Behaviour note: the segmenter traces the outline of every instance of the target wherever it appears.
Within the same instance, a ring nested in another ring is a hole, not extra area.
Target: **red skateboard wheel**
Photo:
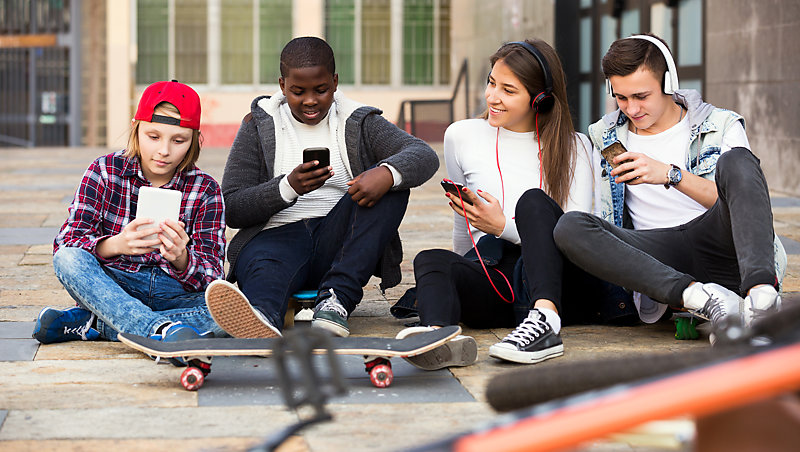
[[[204,376],[202,370],[195,367],[189,366],[182,372],[181,377],[181,383],[185,389],[191,391],[195,391],[199,389],[204,383]]]
[[[373,366],[369,373],[370,375],[370,380],[375,387],[382,388],[388,387],[392,383],[393,379],[393,373],[390,365],[384,364],[380,364]]]

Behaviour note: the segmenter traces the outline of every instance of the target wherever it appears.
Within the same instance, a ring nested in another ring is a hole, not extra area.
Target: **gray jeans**
[[[618,227],[591,214],[576,212],[563,214],[554,231],[555,243],[568,259],[588,272],[604,280],[644,294],[675,307],[682,307],[682,292],[693,281],[717,283],[742,295],[755,285],[766,284],[777,286],[773,244],[774,234],[771,208],[767,184],[756,157],[746,148],[734,148],[720,156],[716,169],[717,201],[710,209],[690,222],[676,227],[647,230],[634,230]]]

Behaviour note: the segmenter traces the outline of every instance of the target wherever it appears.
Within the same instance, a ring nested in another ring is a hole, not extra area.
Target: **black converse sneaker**
[[[563,355],[563,345],[560,335],[554,333],[551,327],[545,320],[545,316],[537,309],[532,309],[526,319],[499,343],[492,345],[489,350],[489,356],[517,363],[532,364]]]

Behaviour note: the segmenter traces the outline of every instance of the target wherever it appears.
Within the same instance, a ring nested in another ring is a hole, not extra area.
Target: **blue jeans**
[[[281,328],[291,294],[301,289],[316,288],[320,290],[334,289],[338,299],[350,314],[363,296],[363,286],[367,284],[387,245],[396,232],[405,213],[410,191],[389,191],[371,208],[359,207],[346,193],[327,216],[304,220],[261,231],[242,248],[234,270],[239,287],[253,306],[263,313],[275,327]]]
[[[200,331],[212,331],[219,337],[223,332],[212,319],[205,304],[204,292],[187,292],[180,283],[158,267],[143,267],[139,272],[131,273],[101,265],[93,254],[79,248],[63,247],[54,254],[53,263],[56,276],[79,305],[97,315],[97,328],[103,338],[116,341],[118,332],[147,336],[154,333],[157,327],[168,322],[180,322],[194,327]]]

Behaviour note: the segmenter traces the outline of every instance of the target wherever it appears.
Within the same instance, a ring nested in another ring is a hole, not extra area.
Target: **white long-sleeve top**
[[[468,119],[454,123],[447,128],[444,138],[445,162],[449,180],[466,185],[471,191],[483,190],[496,198],[503,206],[506,220],[504,230],[499,237],[515,244],[521,243],[514,219],[514,213],[517,202],[524,192],[532,188],[539,188],[540,170],[535,132],[519,133],[500,128],[499,140],[496,127],[492,127],[484,119]],[[577,156],[574,174],[565,211],[593,211],[594,193],[599,177],[599,161],[595,162],[591,152],[592,147],[587,137],[580,133],[576,133]],[[454,213],[453,242],[453,252],[464,255],[473,245],[467,231],[466,223],[463,217]],[[485,233],[471,226],[473,237],[476,243]],[[503,179],[503,189],[501,185],[500,171]],[[498,154],[500,170],[498,171]]]

